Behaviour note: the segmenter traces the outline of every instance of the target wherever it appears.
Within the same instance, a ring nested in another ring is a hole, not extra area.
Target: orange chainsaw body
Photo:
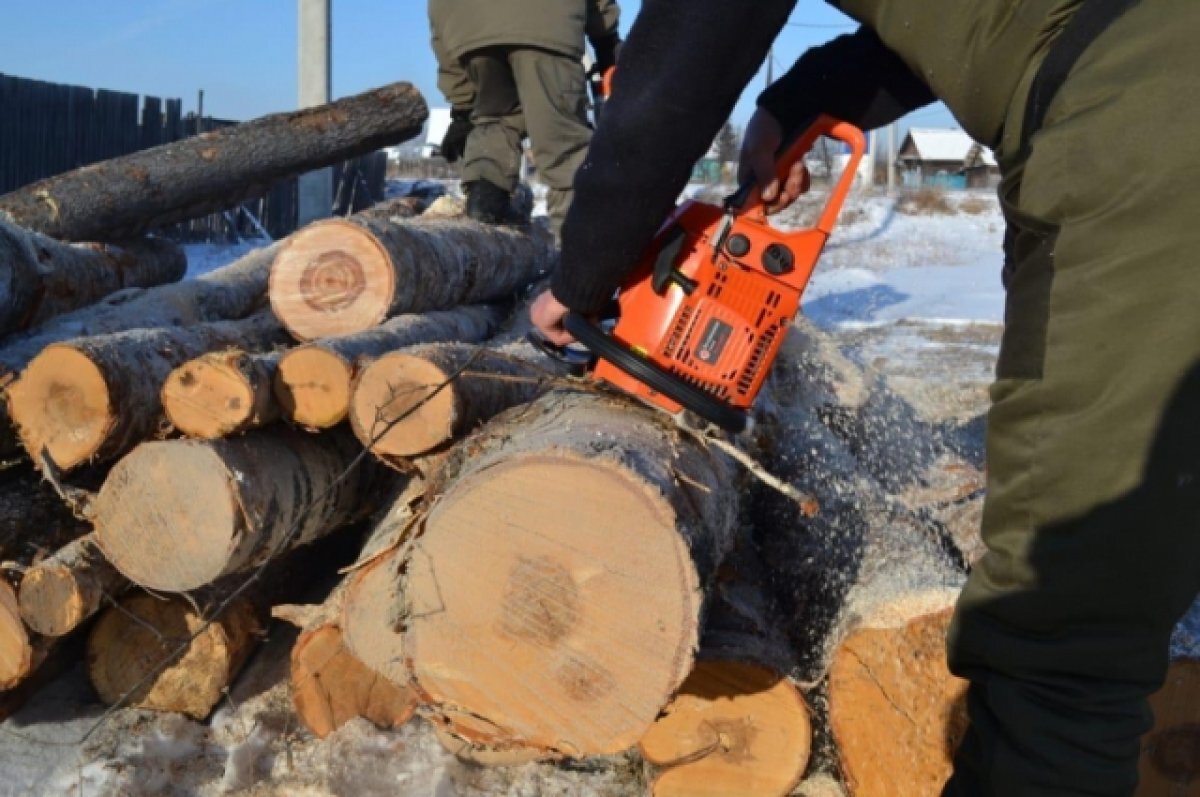
[[[619,318],[609,334],[615,343],[731,408],[745,411],[751,407],[772,367],[789,325],[799,311],[801,298],[851,186],[865,148],[862,132],[850,125],[823,116],[795,141],[777,164],[781,179],[822,134],[849,144],[851,157],[814,227],[787,232],[771,227],[756,189],[742,208],[733,210],[694,201],[681,204],[658,234],[636,270],[618,293]],[[592,374],[673,414],[681,410],[679,403],[603,358],[598,361]]]

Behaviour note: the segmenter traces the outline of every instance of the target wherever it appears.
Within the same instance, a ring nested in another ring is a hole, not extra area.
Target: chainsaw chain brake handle
[[[569,345],[561,346],[552,342],[536,329],[532,329],[527,333],[526,338],[529,343],[549,359],[555,372],[562,376],[583,376],[591,369],[596,358],[590,351]]]
[[[742,227],[746,224],[771,230],[780,243],[786,245],[800,242],[816,233],[821,234],[820,246],[828,238],[851,188],[866,148],[865,136],[856,126],[821,114],[812,124],[783,148],[782,155],[777,159],[775,178],[783,185],[794,165],[802,160],[821,136],[845,143],[850,147],[850,157],[837,183],[830,193],[825,206],[815,225],[792,232],[778,232],[770,225],[757,180],[752,179],[741,186],[737,192],[726,199],[725,208],[736,217]],[[777,263],[783,272],[790,271],[790,263]],[[768,272],[777,273],[767,262]],[[738,245],[729,239],[725,246]],[[730,254],[738,254],[735,248]]]

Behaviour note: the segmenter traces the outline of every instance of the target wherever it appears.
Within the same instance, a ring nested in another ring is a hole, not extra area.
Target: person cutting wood
[[[571,202],[573,174],[583,161],[592,133],[587,117],[587,79],[582,62],[585,36],[593,47],[597,69],[602,72],[613,64],[620,44],[618,3],[612,0],[430,0],[428,8],[434,49],[439,65],[438,86],[452,106],[451,121],[440,150],[450,164],[461,160],[467,215],[486,223],[501,223],[511,219],[510,199],[519,182],[523,139],[528,132],[539,177],[548,186],[547,209],[556,236]]]
[[[960,598],[948,643],[950,668],[969,681],[969,727],[944,795],[1131,795],[1136,785],[1140,736],[1152,726],[1146,698],[1164,681],[1170,631],[1200,590],[1200,274],[1195,263],[1200,244],[1200,51],[1192,41],[1200,25],[1200,5],[1190,0],[975,0],[842,0],[832,3],[861,24],[859,30],[804,53],[788,73],[761,95],[745,136],[741,174],[760,176],[764,195],[777,209],[794,200],[804,182],[798,169],[781,185],[770,176],[775,153],[791,134],[822,112],[871,129],[939,99],[975,139],[995,150],[1003,173],[999,196],[1008,225],[1005,244],[1006,313],[988,423],[988,481],[982,533],[988,547]],[[634,265],[796,4],[792,0],[646,0],[625,46],[603,123],[576,178],[576,196],[563,230],[562,266],[530,312],[537,327],[556,344],[571,342],[561,323],[568,310],[595,314]]]

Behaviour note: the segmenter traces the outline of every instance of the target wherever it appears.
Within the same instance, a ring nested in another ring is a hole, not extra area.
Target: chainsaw
[[[779,351],[789,324],[799,311],[801,298],[852,184],[866,147],[861,130],[823,115],[787,146],[778,160],[776,176],[782,184],[792,166],[809,152],[821,135],[849,145],[850,159],[813,227],[783,232],[769,224],[759,189],[752,182],[744,185],[720,206],[689,200],[678,207],[659,231],[637,267],[617,293],[615,316],[596,322],[572,311],[563,324],[587,352],[538,344],[571,366],[673,415],[685,409],[731,433],[745,430],[750,410]]]

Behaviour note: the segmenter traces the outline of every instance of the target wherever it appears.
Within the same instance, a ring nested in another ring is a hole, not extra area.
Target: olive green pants
[[[982,528],[989,551],[974,569],[959,603],[948,646],[952,670],[970,680],[968,703],[971,724],[945,795],[966,796],[1132,795],[1136,784],[1140,737],[1152,726],[1146,698],[1162,684],[1167,663],[1169,634],[1200,589],[1200,49],[1200,4],[1192,0],[1142,0],[1086,49],[1053,101],[1025,163],[1008,164],[1000,192],[1012,234],[1006,273],[1006,320],[988,428],[988,491]],[[1019,130],[1023,109],[1018,99],[1005,129]]]
[[[492,47],[471,53],[463,60],[477,95],[472,116],[474,126],[466,145],[462,174],[464,184],[484,179],[512,193],[518,183],[524,135],[528,134],[539,177],[548,186],[547,207],[553,231],[557,236],[573,195],[573,176],[585,158],[592,131],[587,119],[586,77],[581,62],[556,53],[532,48]]]

